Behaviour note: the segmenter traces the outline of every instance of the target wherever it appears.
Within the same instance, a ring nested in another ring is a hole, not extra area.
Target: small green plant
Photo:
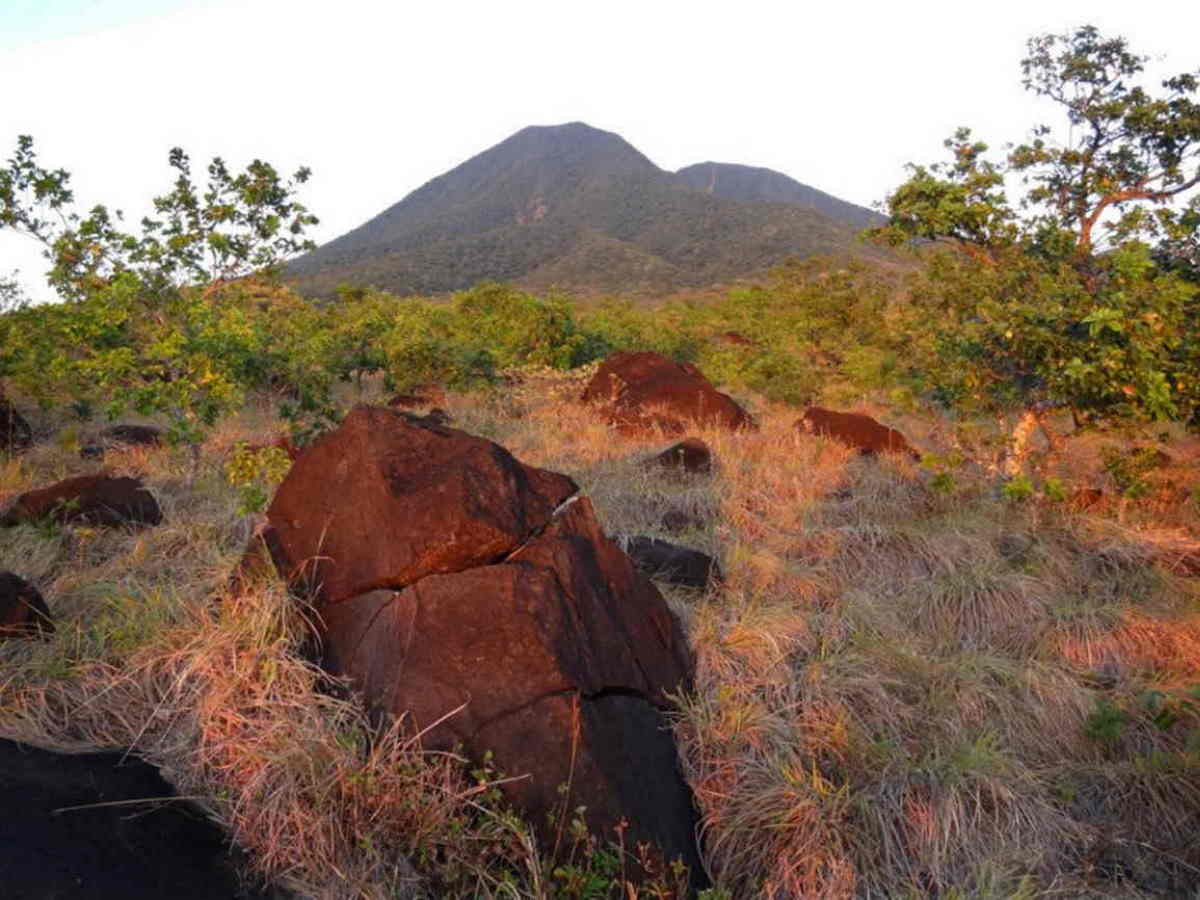
[[[1126,712],[1106,698],[1098,698],[1094,708],[1087,718],[1085,725],[1085,734],[1089,739],[1110,747],[1116,744],[1122,735],[1130,717]]]
[[[260,513],[266,508],[274,489],[287,473],[291,463],[287,453],[278,447],[253,448],[242,441],[234,449],[225,465],[226,478],[239,492],[239,514],[244,515]]]
[[[1043,483],[1042,487],[1043,493],[1046,499],[1052,502],[1059,503],[1064,502],[1067,498],[1066,490],[1061,480],[1055,477],[1047,477]]]
[[[1031,479],[1023,473],[1017,475],[1006,482],[1001,489],[1005,499],[1015,502],[1023,502],[1033,496],[1035,492],[1035,487]]]
[[[1133,499],[1144,495],[1149,489],[1148,475],[1161,465],[1160,451],[1153,447],[1144,447],[1126,451],[1114,445],[1107,445],[1101,452],[1105,470],[1121,495]]]

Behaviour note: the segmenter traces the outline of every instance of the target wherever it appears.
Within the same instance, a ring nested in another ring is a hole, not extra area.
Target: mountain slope
[[[881,224],[886,217],[869,209],[845,201],[770,169],[726,163],[704,162],[687,167],[676,172],[676,176],[691,187],[719,197],[743,203],[785,203],[815,210],[837,220],[861,228]]]
[[[557,126],[527,128],[424,185],[371,220],[290,264],[287,274],[306,293],[328,296],[339,282],[369,284],[398,293],[437,293],[460,289],[490,279],[582,290],[668,289],[711,284],[756,271],[791,257],[846,251],[857,227],[798,204],[739,202],[702,190],[659,168],[620,136],[579,123]]]

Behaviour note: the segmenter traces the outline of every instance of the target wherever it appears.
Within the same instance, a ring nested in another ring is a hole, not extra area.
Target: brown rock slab
[[[797,428],[808,433],[836,440],[858,450],[863,455],[873,455],[883,452],[903,453],[919,460],[919,455],[908,443],[904,436],[898,431],[882,424],[871,417],[863,414],[842,412],[816,407],[807,407],[796,424]]]
[[[668,705],[667,693],[691,686],[691,659],[680,626],[655,588],[602,533],[587,499],[577,499],[567,506],[543,531],[502,562],[454,573],[430,575],[399,591],[377,590],[322,608],[324,666],[333,673],[349,675],[375,712],[408,717],[428,750],[461,746],[472,759],[491,751],[497,770],[510,776],[528,776],[502,786],[509,800],[530,819],[547,847],[552,846],[556,828],[547,815],[583,805],[592,833],[609,837],[616,822],[628,820],[627,843],[649,841],[669,859],[682,858],[699,880],[703,876],[695,839],[696,816],[689,789],[679,773],[673,741],[660,710]]]
[[[713,558],[702,552],[659,539],[645,536],[631,536],[624,543],[626,552],[640,571],[651,577],[663,580],[671,584],[704,590],[711,581],[722,581],[722,575],[719,565]]]
[[[157,447],[162,445],[162,431],[158,427],[132,424],[118,424],[102,431],[96,441],[81,448],[80,457],[94,459],[102,458],[108,450],[124,447]]]
[[[0,525],[9,526],[49,519],[61,523],[79,523],[110,526],[131,525],[159,525],[162,520],[161,508],[140,480],[128,477],[115,477],[102,473],[71,478],[47,487],[20,495],[0,520]]]
[[[322,603],[335,603],[381,588],[400,588],[434,573],[446,573],[498,562],[549,523],[553,511],[578,489],[568,477],[522,464],[496,443],[385,408],[360,406],[351,411],[339,428],[316,441],[298,458],[277,491],[266,516],[275,536],[275,563],[287,578],[302,576],[319,587]]]
[[[705,442],[697,438],[688,438],[643,461],[647,467],[658,467],[690,474],[710,474],[713,468],[713,457],[710,449]]]
[[[0,639],[19,637],[33,637],[51,634],[56,630],[48,608],[38,589],[14,573],[3,570],[0,574]]]
[[[736,430],[755,427],[752,419],[731,397],[716,390],[694,365],[677,363],[651,351],[617,353],[605,360],[589,382],[582,395],[583,402],[603,404],[608,421],[627,432],[649,432],[657,427],[668,433],[681,433],[687,422]]]

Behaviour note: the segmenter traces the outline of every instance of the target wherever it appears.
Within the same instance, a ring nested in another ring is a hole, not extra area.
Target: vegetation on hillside
[[[781,175],[785,199],[769,204],[750,194],[743,200],[699,189],[688,179],[661,170],[618,136],[577,123],[547,128],[528,128],[425,185],[373,219],[291,264],[287,273],[300,291],[313,296],[332,296],[338,282],[368,285],[397,294],[438,294],[468,288],[483,280],[510,281],[532,289],[568,288],[578,292],[657,292],[729,281],[762,271],[789,258],[849,251],[865,211],[821,194],[828,203],[795,202],[807,189]]]

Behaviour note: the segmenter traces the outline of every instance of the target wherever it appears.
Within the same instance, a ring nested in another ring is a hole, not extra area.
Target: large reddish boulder
[[[376,717],[403,717],[429,750],[460,747],[477,762],[490,752],[496,769],[515,778],[501,788],[552,847],[562,813],[584,805],[592,833],[609,838],[620,821],[628,821],[627,845],[647,841],[669,858],[682,858],[700,882],[703,877],[695,840],[696,817],[690,792],[678,769],[675,746],[663,714],[670,693],[691,686],[691,658],[678,622],[657,590],[601,530],[590,504],[567,477],[527,466],[490,441],[391,410],[361,406],[301,456],[277,491],[263,540],[283,575],[315,574],[318,647],[324,669],[350,679]]]
[[[431,574],[452,572],[500,561],[548,523],[554,510],[578,490],[568,477],[521,464],[496,443],[402,413],[379,407],[359,406],[352,410],[339,428],[319,439],[296,460],[267,511],[278,567],[288,578],[303,572],[309,582],[319,586],[321,601],[334,603],[380,588],[401,588]]]
[[[856,449],[863,455],[872,455],[882,452],[903,453],[919,460],[919,454],[910,446],[905,438],[899,431],[883,425],[865,414],[839,412],[818,407],[807,407],[795,426],[802,431],[842,442]]]
[[[603,404],[607,418],[621,430],[632,433],[650,431],[658,427],[669,433],[681,433],[687,422],[736,430],[755,427],[752,419],[731,397],[716,390],[694,365],[674,362],[654,352],[619,352],[605,360],[589,382],[582,395],[583,402]]]
[[[32,442],[32,430],[27,422],[6,397],[0,394],[0,452],[14,453],[28,448]]]
[[[695,844],[695,814],[690,793],[678,770],[674,743],[659,711],[668,706],[667,693],[690,687],[690,656],[678,623],[655,588],[602,533],[587,499],[576,499],[542,533],[501,563],[425,578],[400,591],[374,591],[322,609],[325,668],[351,677],[375,711],[407,716],[428,750],[459,746],[475,760],[490,752],[498,769],[509,776],[529,776],[503,786],[507,796],[552,847],[556,825],[546,814],[585,805],[588,824],[596,835],[609,835],[621,819],[629,821],[628,842],[649,841],[669,859],[681,858],[696,875],[701,871]]]
[[[127,477],[115,477],[102,473],[71,478],[45,488],[22,494],[0,519],[0,526],[10,526],[49,519],[61,523],[74,522],[93,525],[156,525],[162,522],[161,509],[153,496],[138,479]]]
[[[15,637],[29,637],[53,633],[55,629],[49,610],[39,591],[32,585],[13,572],[0,572],[0,639]]]

